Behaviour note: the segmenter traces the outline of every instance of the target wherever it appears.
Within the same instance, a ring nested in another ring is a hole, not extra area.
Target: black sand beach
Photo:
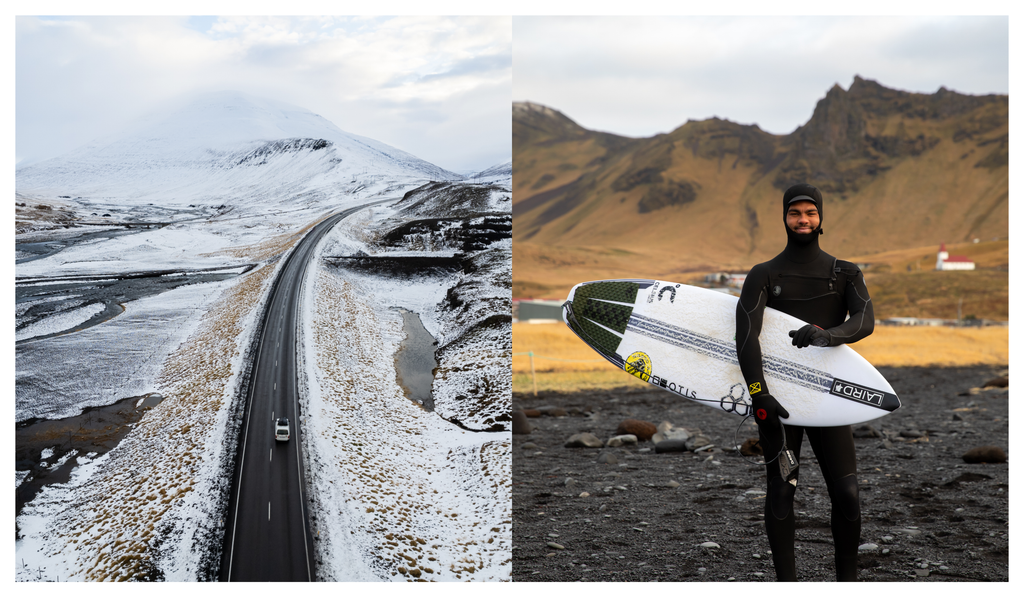
[[[567,393],[513,394],[513,410],[536,409],[547,412],[530,420],[532,433],[513,436],[513,581],[775,581],[763,520],[765,478],[763,468],[731,447],[756,434],[751,420],[736,432],[740,419],[653,389]],[[1008,373],[1002,368],[972,367],[968,368],[879,368],[900,395],[904,407],[855,431],[863,524],[859,559],[860,581],[1009,581],[1009,463],[968,464],[962,456],[973,448],[990,445],[1008,451],[1008,388],[981,389],[985,382]],[[834,581],[829,499],[816,461],[806,439],[803,445],[795,507],[798,513],[796,536],[798,575],[802,581]],[[588,431],[607,442],[621,421],[629,418],[701,432],[715,447],[702,452],[656,453],[652,441],[612,448],[564,448],[571,435]],[[610,453],[618,462],[599,463],[601,453]]]

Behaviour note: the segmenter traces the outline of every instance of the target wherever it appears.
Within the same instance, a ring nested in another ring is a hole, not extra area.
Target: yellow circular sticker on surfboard
[[[650,380],[652,369],[652,363],[650,357],[644,352],[637,351],[631,354],[626,360],[624,370],[646,382]]]

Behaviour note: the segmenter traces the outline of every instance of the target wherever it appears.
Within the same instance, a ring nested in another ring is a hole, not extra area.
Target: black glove
[[[793,338],[792,344],[798,348],[804,348],[810,345],[822,347],[831,345],[831,334],[827,331],[813,324],[808,324],[797,330],[791,330],[788,335]]]
[[[778,418],[789,418],[789,412],[779,404],[775,397],[765,392],[752,396],[752,405],[754,416],[758,426],[762,449],[766,459],[770,459],[780,452],[784,442],[784,431]]]

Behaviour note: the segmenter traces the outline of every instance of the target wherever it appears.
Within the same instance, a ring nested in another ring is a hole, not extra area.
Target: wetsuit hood
[[[806,263],[816,258],[820,250],[818,243],[818,238],[823,232],[822,226],[823,220],[823,199],[820,190],[812,185],[804,183],[799,183],[788,188],[785,192],[783,198],[783,220],[788,240],[785,253],[793,261],[800,263]],[[814,203],[818,211],[819,217],[819,226],[809,234],[799,234],[790,229],[786,222],[786,215],[791,204],[798,201],[810,201]]]

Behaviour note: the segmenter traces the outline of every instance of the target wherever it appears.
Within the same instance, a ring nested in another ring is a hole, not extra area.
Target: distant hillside
[[[120,203],[155,203],[159,205],[201,203],[247,205],[264,200],[280,204],[283,199],[305,201],[312,194],[332,202],[340,192],[356,190],[386,179],[408,181],[411,185],[431,180],[455,181],[464,178],[405,152],[375,140],[348,133],[308,109],[239,92],[227,91],[194,95],[178,100],[175,104],[69,153],[16,170],[16,188],[18,193],[50,199],[63,196],[116,198]]]
[[[527,103],[513,104],[514,295],[519,296],[560,296],[569,283],[594,276],[683,278],[688,273],[726,269],[745,269],[778,253],[785,242],[780,200],[785,187],[802,180],[816,185],[824,191],[824,249],[838,256],[855,256],[981,239],[985,241],[1008,238],[1008,96],[970,96],[942,89],[932,95],[897,91],[857,76],[847,91],[836,85],[817,104],[810,121],[789,135],[771,135],[755,125],[741,125],[722,119],[690,121],[667,134],[638,139],[587,130],[553,108]]]

